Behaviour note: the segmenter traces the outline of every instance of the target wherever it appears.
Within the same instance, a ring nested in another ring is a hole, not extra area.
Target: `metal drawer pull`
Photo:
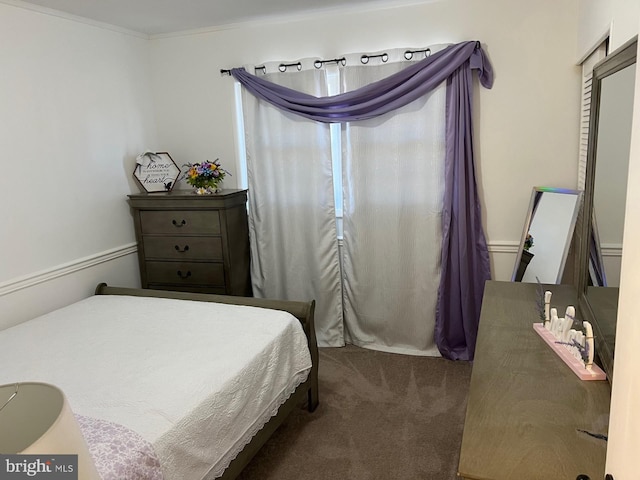
[[[185,275],[182,274],[182,271],[178,270],[177,273],[178,276],[182,279],[186,279],[190,277],[191,275],[191,271],[187,271]]]
[[[186,221],[183,219],[179,224],[176,220],[172,220],[172,223],[175,227],[180,228],[186,225]]]
[[[181,253],[187,252],[189,250],[189,246],[187,245],[182,249],[177,245],[175,245],[175,250]]]

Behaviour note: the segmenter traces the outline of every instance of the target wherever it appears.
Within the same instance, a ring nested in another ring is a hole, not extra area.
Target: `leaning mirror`
[[[591,226],[585,222],[581,237],[580,248],[579,309],[584,318],[593,324],[597,356],[609,378],[612,381],[619,284],[628,171],[635,85],[637,38],[625,44],[596,65],[593,72],[585,194],[585,215],[590,215],[595,219]],[[593,270],[590,265],[594,250],[601,251],[603,260],[602,283],[594,282]],[[592,228],[596,223],[598,227],[597,233]],[[600,244],[594,248],[593,241]]]
[[[526,217],[523,231],[513,272],[512,281],[535,283],[539,281],[546,284],[556,284],[561,283],[565,265],[575,226],[577,215],[581,204],[582,192],[574,190],[546,187],[534,187]]]

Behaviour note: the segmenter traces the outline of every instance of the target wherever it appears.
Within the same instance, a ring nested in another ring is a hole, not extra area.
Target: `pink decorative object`
[[[606,380],[606,374],[597,365],[593,364],[591,369],[587,369],[584,362],[575,358],[563,344],[558,343],[559,341],[552,332],[546,329],[542,323],[534,323],[533,328],[551,348],[571,369],[580,379],[588,381],[593,380]]]

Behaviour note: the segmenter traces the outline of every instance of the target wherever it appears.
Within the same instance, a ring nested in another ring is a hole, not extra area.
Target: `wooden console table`
[[[607,435],[611,385],[606,381],[581,381],[533,330],[532,324],[539,321],[536,302],[538,284],[488,281],[485,288],[459,462],[458,475],[464,479],[507,480],[575,479],[580,474],[586,474],[593,480],[603,480],[605,469],[606,441],[586,434],[580,430]],[[567,305],[576,305],[576,291],[571,285],[549,285],[544,288],[553,292],[552,304],[562,316]]]

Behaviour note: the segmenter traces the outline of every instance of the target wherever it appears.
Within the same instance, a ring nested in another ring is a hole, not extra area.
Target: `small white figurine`
[[[550,304],[552,295],[552,291],[546,291],[544,295],[545,311],[545,327],[549,329],[550,319]]]
[[[551,308],[550,311],[551,320],[550,321],[550,330],[553,335],[557,337],[557,331],[558,327],[559,319],[557,315],[557,311],[555,308]]]
[[[568,306],[563,321],[559,339],[563,342],[567,343],[569,340],[569,330],[572,328],[575,316],[575,308],[572,306]]]
[[[587,353],[587,358],[585,363],[588,370],[591,370],[593,366],[594,350],[594,340],[592,326],[588,321],[583,321],[583,325],[585,332],[585,346]]]

